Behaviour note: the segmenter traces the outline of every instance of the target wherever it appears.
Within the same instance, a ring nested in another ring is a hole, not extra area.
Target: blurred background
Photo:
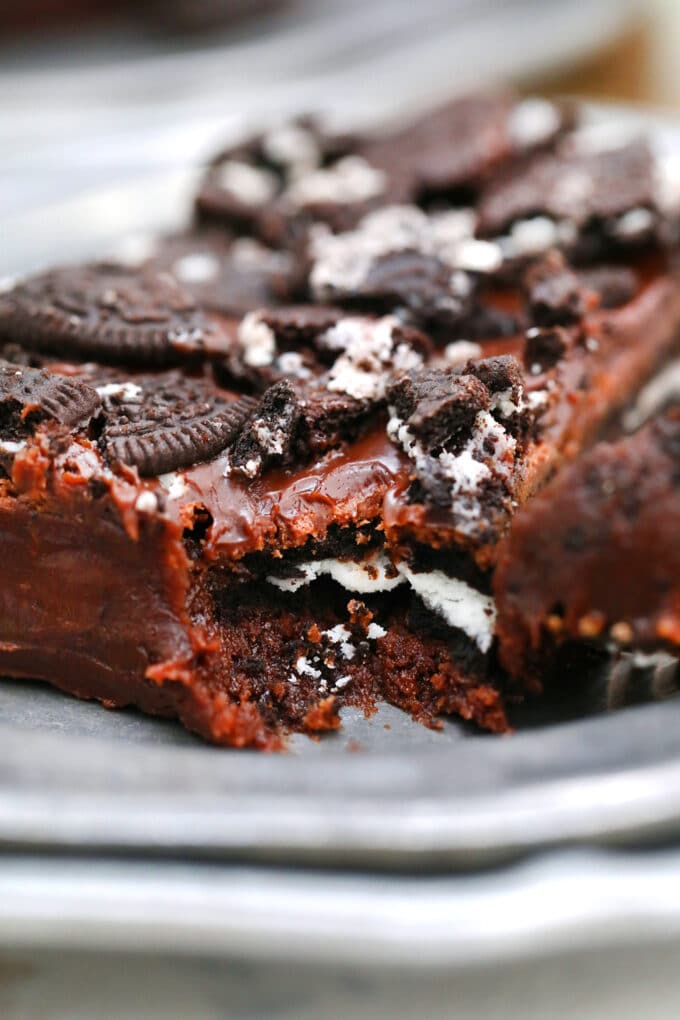
[[[491,80],[511,80],[524,90],[680,106],[680,4],[674,0],[387,0],[95,0],[24,0],[0,5],[0,143],[4,155],[0,172],[0,216],[92,187],[163,169],[174,169],[203,158],[226,137],[248,124],[293,109],[330,110],[335,120],[367,121],[386,114],[395,116]]]

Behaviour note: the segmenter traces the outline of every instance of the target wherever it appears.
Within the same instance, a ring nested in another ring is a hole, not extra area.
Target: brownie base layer
[[[349,703],[370,712],[381,699],[390,702],[431,726],[438,717],[454,713],[494,732],[508,728],[499,690],[488,678],[488,659],[461,631],[447,630],[406,590],[360,600],[332,580],[322,579],[295,593],[284,593],[264,581],[227,585],[218,569],[198,584],[179,532],[149,521],[136,536],[86,506],[69,519],[15,504],[0,509],[0,552],[6,565],[0,599],[0,674],[45,680],[77,697],[98,700],[108,707],[134,706],[148,713],[179,718],[186,727],[214,743],[274,749],[281,746],[286,731],[321,732],[338,728],[340,708]],[[163,571],[163,563],[174,563],[174,569]]]

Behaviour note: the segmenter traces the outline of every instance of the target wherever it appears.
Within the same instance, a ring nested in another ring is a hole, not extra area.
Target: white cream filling
[[[343,624],[339,624],[334,627],[326,630],[322,632],[322,636],[332,643],[338,645],[342,654],[346,659],[351,660],[354,658],[356,649],[351,639],[352,635],[349,629]]]
[[[451,626],[460,629],[476,642],[482,652],[487,652],[492,643],[496,612],[493,599],[459,579],[450,577],[439,570],[417,573],[404,563],[397,564],[397,576],[391,576],[394,569],[384,553],[378,553],[360,563],[331,559],[313,560],[297,565],[301,576],[292,578],[267,577],[268,582],[283,591],[294,592],[322,576],[330,576],[349,591],[362,594],[391,590],[406,582],[430,610],[440,616]],[[353,658],[354,651],[342,647],[351,637],[349,630],[342,624],[322,633],[332,642],[339,644],[346,658]],[[367,634],[371,640],[386,636],[386,630],[378,624],[370,623]],[[373,577],[366,570],[369,565],[372,569]]]
[[[480,344],[465,340],[459,340],[448,343],[444,350],[444,357],[448,363],[457,365],[467,363],[467,361],[478,358],[482,356],[482,348]]]
[[[471,238],[463,240],[459,243],[449,259],[458,269],[482,274],[495,272],[503,264],[503,252],[498,243]]]
[[[294,376],[301,379],[308,379],[312,374],[311,370],[305,365],[302,355],[296,351],[288,351],[280,354],[276,360],[276,366],[278,370],[286,374]]]
[[[251,429],[262,449],[269,454],[274,455],[282,455],[284,451],[284,445],[286,438],[286,434],[282,428],[274,428],[264,419],[259,418],[252,421]]]
[[[143,395],[143,388],[136,384],[128,381],[124,382],[111,383],[96,387],[96,391],[100,397],[116,397],[126,403],[139,403]]]
[[[425,473],[432,470],[433,464],[438,464],[444,478],[450,483],[451,509],[457,517],[459,529],[472,534],[484,517],[483,510],[478,493],[481,483],[495,475],[507,479],[513,472],[516,441],[487,411],[480,411],[476,416],[471,435],[462,450],[456,453],[444,451],[434,458],[425,450],[405,422],[396,416],[392,407],[392,416],[388,422],[387,429],[388,436],[402,447],[409,458],[414,461],[418,471]],[[513,409],[519,406],[512,403]]]
[[[311,677],[314,679],[318,679],[322,676],[321,671],[312,666],[306,656],[299,656],[295,664],[296,672],[300,675],[306,675]]]
[[[384,396],[391,371],[405,371],[422,366],[422,355],[406,344],[394,345],[394,330],[400,325],[394,317],[387,316],[375,321],[353,316],[342,319],[324,334],[323,341],[330,349],[343,351],[329,371],[327,385],[329,390],[345,393],[357,399],[379,400]]]
[[[395,573],[391,563],[383,551],[367,557],[361,561],[348,561],[331,558],[306,561],[295,566],[300,576],[280,578],[272,575],[267,577],[267,581],[283,591],[294,592],[318,578],[324,576],[330,577],[350,592],[364,594],[392,590],[402,583],[402,577]]]
[[[286,167],[287,171],[293,178],[310,171],[319,165],[321,158],[321,153],[315,137],[312,132],[300,125],[289,123],[273,128],[266,133],[263,139],[262,148],[264,153],[267,158]]]
[[[637,207],[629,210],[619,217],[614,227],[613,231],[616,237],[624,240],[634,238],[645,234],[652,229],[655,223],[655,216],[649,209],[641,207]]]
[[[413,251],[438,258],[457,272],[454,289],[458,290],[465,279],[464,271],[491,272],[501,264],[503,253],[498,244],[473,238],[477,218],[470,209],[428,215],[413,205],[386,206],[365,216],[354,230],[334,235],[325,228],[317,229],[312,236],[311,251],[313,262],[309,283],[317,297],[336,291],[356,291],[366,278],[374,262],[383,256],[399,251]]]
[[[490,410],[498,412],[502,418],[506,418],[510,417],[517,413],[521,413],[525,406],[522,395],[520,394],[518,401],[513,400],[512,388],[506,390],[491,394]]]
[[[169,472],[158,476],[158,480],[161,487],[166,492],[169,499],[174,500],[178,500],[184,495],[188,488],[186,480],[184,476],[177,472]]]
[[[559,242],[556,221],[544,216],[537,216],[529,219],[519,220],[512,225],[506,246],[511,254],[519,256],[529,256],[542,253]]]
[[[144,490],[137,498],[135,503],[135,507],[138,512],[151,513],[155,512],[158,508],[158,500],[154,493],[148,490]]]
[[[458,578],[453,578],[437,570],[429,572],[415,573],[403,562],[398,568],[407,580],[413,590],[430,610],[440,616],[451,626],[459,629],[476,642],[482,652],[488,651],[492,644],[496,614],[494,601],[491,597],[480,592]]]
[[[246,364],[252,367],[265,367],[272,363],[276,354],[276,339],[273,330],[265,323],[261,319],[257,312],[250,312],[241,321],[238,328],[238,342],[243,351],[243,359]]]
[[[526,398],[528,406],[533,409],[543,407],[548,402],[549,396],[548,392],[545,388],[540,390],[536,390],[528,393]]]

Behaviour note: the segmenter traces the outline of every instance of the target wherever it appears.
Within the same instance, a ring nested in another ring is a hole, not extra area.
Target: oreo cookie
[[[507,512],[512,495],[514,467],[519,445],[514,435],[520,432],[524,410],[513,398],[514,368],[502,359],[488,359],[486,366],[482,362],[480,373],[492,387],[510,384],[502,390],[493,393],[484,381],[467,369],[477,367],[478,363],[472,363],[460,374],[453,369],[413,372],[396,381],[388,392],[391,416],[387,426],[388,437],[401,447],[411,462],[412,480],[407,494],[412,502],[428,502],[447,509],[464,534],[482,536],[493,532],[493,519]]]
[[[456,445],[459,439],[465,439],[470,433],[478,413],[490,407],[490,392],[481,380],[469,374],[459,374],[452,370],[431,370],[407,374],[396,381],[389,389],[388,396],[398,418],[405,423],[410,433],[430,452],[445,446]]]
[[[316,456],[345,442],[351,441],[364,431],[374,414],[375,408],[371,401],[357,399],[344,393],[318,387],[308,392],[303,409],[303,418],[304,426],[298,447],[301,457]]]
[[[0,435],[5,442],[20,442],[32,434],[37,424],[46,420],[51,420],[70,428],[90,420],[100,405],[100,397],[96,390],[81,380],[55,374],[47,371],[3,363],[0,367]]]
[[[158,271],[171,273],[183,288],[187,290],[200,308],[229,316],[240,317],[260,307],[273,306],[292,297],[295,291],[293,276],[293,259],[288,253],[275,251],[250,238],[231,238],[222,230],[206,230],[181,233],[158,238],[154,245],[154,250],[146,265]]]
[[[536,156],[527,163],[512,168],[489,186],[482,195],[478,208],[480,236],[497,236],[513,228],[514,224],[540,217],[540,233],[546,247],[559,243],[583,257],[591,257],[608,248],[640,243],[652,238],[657,224],[654,161],[648,145],[640,139],[613,150],[597,151],[580,151],[577,146],[565,147],[556,154]],[[508,251],[515,246],[519,255],[527,240],[521,232],[512,229],[506,246]],[[532,247],[537,241],[532,230]]]
[[[297,439],[303,416],[303,401],[289,380],[282,380],[267,389],[247,420],[234,443],[230,453],[230,463],[232,470],[250,479],[259,476],[266,467],[273,463],[285,463],[293,458]]]
[[[417,252],[401,251],[382,256],[374,262],[356,292],[357,303],[364,304],[377,310],[386,311],[396,307],[407,309],[414,321],[423,323],[450,324],[461,322],[469,306],[468,298],[472,289],[469,278],[461,274],[458,285],[449,266],[439,258]]]
[[[428,216],[415,206],[391,206],[375,212],[363,219],[356,229],[343,234],[316,233],[309,247],[309,286],[314,299],[381,313],[402,309],[416,325],[460,325],[471,312],[480,276],[494,273],[503,261],[499,246],[473,238],[474,217],[469,210],[453,210]]]
[[[322,306],[302,305],[277,308],[265,308],[248,313],[233,331],[232,345],[224,361],[216,365],[217,374],[227,380],[245,381],[253,388],[261,391],[281,379],[307,380],[323,371],[323,359],[320,355],[319,337],[341,318],[343,313],[339,310]]]
[[[537,372],[544,372],[554,367],[567,353],[575,344],[574,331],[558,326],[545,328],[533,327],[526,331],[524,351],[524,360],[528,369]]]
[[[118,265],[102,264],[60,268],[24,280],[0,297],[0,339],[16,343],[25,348],[62,356],[112,362],[167,364],[204,351],[219,340],[216,327],[198,310],[192,297],[172,276],[149,269],[133,270]]]
[[[135,381],[109,383],[99,389],[104,402],[99,439],[100,448],[108,460],[136,467],[142,476],[152,476],[184,468],[215,457],[232,442],[255,405],[255,399],[245,396],[230,398],[205,381],[189,379],[178,373],[169,373],[162,376],[140,376]]]
[[[507,129],[507,120],[511,107],[509,97],[501,93],[489,93],[462,97],[423,117],[397,134],[384,140],[378,140],[369,151],[369,157],[379,164],[398,161],[397,165],[406,163],[412,176],[414,195],[421,199],[443,194],[466,198],[475,192],[480,182],[499,161],[510,153],[511,145]]]
[[[525,275],[524,282],[527,295],[530,320],[532,324],[539,327],[572,326],[580,322],[588,310],[592,310],[598,303],[598,295],[584,286],[583,280],[574,273],[558,251],[552,251],[544,258],[531,266]]]
[[[287,378],[268,387],[234,442],[229,457],[231,468],[237,473],[251,479],[260,476],[265,469],[274,465],[302,464],[308,460],[357,437],[372,418],[375,408],[371,401],[358,399],[341,392],[335,392],[320,385],[300,387]]]
[[[277,347],[282,350],[298,350],[302,347],[319,346],[317,339],[338,323],[345,313],[341,309],[322,305],[296,305],[275,309],[262,309],[257,318],[272,330],[276,339]]]
[[[524,377],[519,361],[512,355],[505,354],[468,362],[463,371],[464,375],[473,376],[485,385],[490,395],[489,411],[495,419],[511,435],[517,440],[525,439],[535,424],[535,416],[533,411],[524,399]],[[566,329],[553,331],[566,333]],[[536,330],[531,332],[549,332]]]
[[[278,203],[281,198],[286,209],[290,214],[297,193],[304,194],[304,183],[351,155],[359,143],[357,136],[330,133],[323,130],[318,121],[309,116],[301,116],[221,151],[210,163],[196,198],[196,211],[199,222],[227,224],[240,232],[249,232],[281,243],[281,233],[291,235],[292,224],[286,222]]]

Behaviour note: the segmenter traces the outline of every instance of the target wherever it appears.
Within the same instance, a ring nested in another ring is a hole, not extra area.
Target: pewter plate
[[[131,711],[113,712],[68,698],[46,686],[7,680],[0,683],[0,848],[244,859],[258,861],[402,868],[477,867],[551,845],[658,840],[680,832],[680,699],[606,712],[613,703],[675,693],[678,674],[673,666],[650,676],[621,665],[614,673],[568,676],[571,695],[562,704],[531,705],[517,720],[518,732],[509,738],[486,737],[452,721],[439,732],[427,730],[387,706],[370,719],[345,711],[343,733],[317,741],[296,737],[285,755],[264,755],[205,747],[174,723],[144,718]],[[148,178],[6,219],[0,271],[10,273],[53,261],[102,254],[128,232],[174,226],[188,199],[195,174],[190,170]],[[678,128],[657,119],[653,122],[659,145],[680,151]],[[641,116],[618,110],[603,115],[623,127],[640,125]]]

